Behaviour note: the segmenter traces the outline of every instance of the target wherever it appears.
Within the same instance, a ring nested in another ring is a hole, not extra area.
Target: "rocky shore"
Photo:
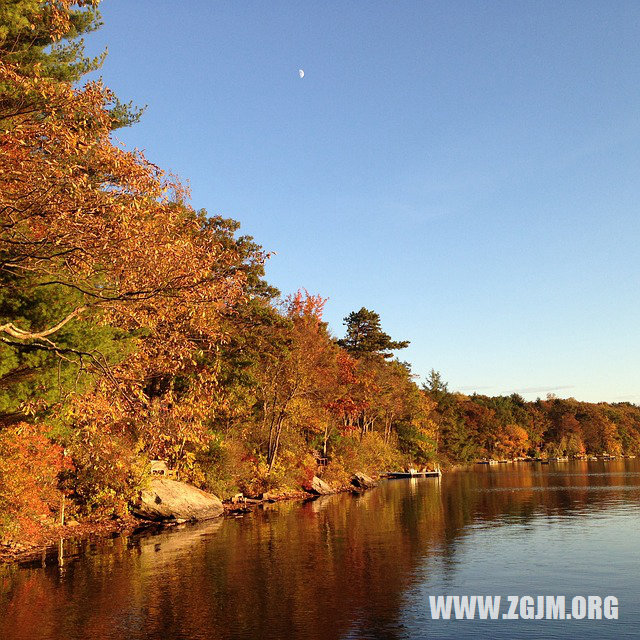
[[[318,497],[349,491],[358,493],[377,486],[377,481],[364,473],[355,473],[348,485],[332,486],[315,475],[305,488],[270,491],[257,496],[246,496],[239,494],[224,502],[216,496],[191,485],[161,476],[152,478],[148,487],[141,492],[138,502],[131,507],[131,514],[115,520],[78,522],[70,519],[64,526],[60,525],[51,529],[37,541],[25,541],[0,544],[0,562],[12,562],[35,561],[41,557],[44,564],[47,551],[53,549],[63,541],[79,541],[89,539],[104,539],[121,535],[129,535],[159,527],[169,527],[189,521],[194,522],[228,516],[239,517],[267,504],[288,500],[312,500]]]

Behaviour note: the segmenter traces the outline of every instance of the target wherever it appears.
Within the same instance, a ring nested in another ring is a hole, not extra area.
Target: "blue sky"
[[[411,339],[411,347],[399,353],[420,377],[437,368],[452,389],[495,395],[517,391],[530,400],[550,392],[583,400],[640,402],[639,202],[640,192],[640,2],[374,2],[233,2],[146,0],[123,2],[105,0],[101,6],[105,26],[86,38],[89,52],[110,51],[100,75],[121,98],[149,106],[140,124],[116,134],[126,145],[143,149],[150,160],[190,182],[194,206],[241,221],[243,229],[274,255],[268,265],[268,279],[287,294],[301,287],[329,298],[325,315],[335,336],[343,333],[342,317],[363,306],[380,313],[384,329],[396,339]]]

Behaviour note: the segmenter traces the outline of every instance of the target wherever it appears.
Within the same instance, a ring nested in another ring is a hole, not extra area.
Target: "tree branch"
[[[57,324],[50,328],[40,332],[31,332],[20,329],[12,323],[7,323],[3,325],[0,325],[0,333],[3,332],[19,340],[41,339],[56,332],[69,322],[71,320],[87,309],[87,305],[76,308],[76,309]]]

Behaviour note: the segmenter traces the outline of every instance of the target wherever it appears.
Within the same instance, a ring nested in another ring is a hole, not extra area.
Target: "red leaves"
[[[299,289],[294,295],[290,296],[286,299],[285,304],[287,315],[291,318],[304,318],[318,323],[322,321],[323,310],[328,298],[323,298],[319,295],[310,295],[306,289]]]

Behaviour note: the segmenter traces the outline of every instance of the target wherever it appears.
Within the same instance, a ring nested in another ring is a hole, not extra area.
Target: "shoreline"
[[[15,542],[8,544],[0,544],[0,566],[18,565],[41,560],[44,567],[47,555],[55,555],[60,544],[65,542],[80,543],[92,540],[97,542],[121,536],[143,534],[148,531],[168,530],[179,525],[202,522],[207,520],[194,520],[190,521],[170,520],[159,521],[147,520],[129,514],[125,518],[99,522],[83,522],[73,526],[58,526],[47,534],[42,542],[31,544],[24,542]],[[229,499],[223,501],[224,513],[213,519],[241,517],[267,505],[282,502],[304,502],[316,500],[324,495],[336,495],[342,493],[362,494],[371,488],[359,488],[350,483],[334,487],[330,493],[318,494],[302,489],[284,489],[267,492],[260,498],[247,497],[236,501]],[[449,472],[472,469],[475,463],[444,464],[444,470]],[[377,485],[385,477],[383,472],[373,476]]]
[[[181,524],[194,524],[208,520],[170,520],[158,521],[141,519],[130,514],[126,517],[115,520],[96,522],[85,522],[74,525],[58,526],[47,534],[41,542],[31,544],[25,541],[0,544],[0,566],[16,565],[40,561],[45,565],[47,557],[55,553],[62,542],[80,543],[92,540],[98,542],[122,536],[142,534],[149,531],[169,530]],[[270,504],[281,502],[304,502],[314,500],[322,496],[302,490],[287,490],[268,492],[263,498],[249,498],[234,502],[228,500],[223,502],[224,512],[214,520],[222,518],[237,518]],[[341,493],[362,493],[368,489],[358,489],[352,485],[343,485],[324,495],[335,495]]]
[[[0,566],[33,562],[54,552],[62,542],[70,542],[79,543],[90,540],[101,541],[120,536],[143,534],[148,531],[168,530],[181,524],[203,522],[207,520],[182,521],[178,520],[166,520],[162,521],[146,520],[130,514],[126,517],[115,520],[93,522],[89,521],[74,525],[58,526],[47,534],[41,542],[30,544],[24,541],[7,544],[0,544]],[[358,488],[351,484],[345,484],[338,487],[333,487],[330,493],[316,494],[306,490],[283,489],[266,493],[260,498],[245,498],[234,501],[230,499],[223,501],[224,513],[213,519],[241,517],[267,505],[282,502],[303,502],[315,500],[323,495],[334,495],[342,493],[361,494],[371,489]],[[474,470],[481,463],[473,462],[443,464],[443,471],[448,473]],[[385,479],[383,475],[375,474],[376,484]]]

